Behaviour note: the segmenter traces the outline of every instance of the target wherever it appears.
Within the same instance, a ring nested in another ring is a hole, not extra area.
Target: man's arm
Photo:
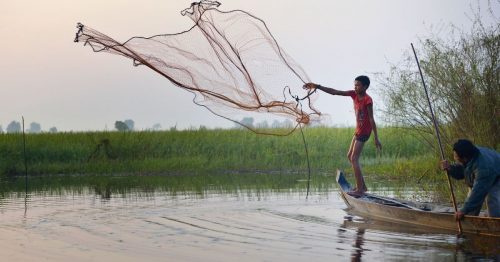
[[[367,105],[367,108],[369,119],[370,122],[373,130],[374,137],[374,141],[377,149],[381,149],[382,147],[382,146],[379,140],[378,135],[377,129],[373,114],[373,106],[374,105],[371,104]]]
[[[464,170],[464,166],[460,164],[448,164],[450,163],[446,160],[444,160],[441,162],[441,166],[442,170],[446,170],[448,175],[454,178],[455,179],[460,180],[465,178]]]
[[[474,171],[476,177],[472,189],[461,210],[462,212],[466,214],[470,212],[475,210],[480,209],[491,187],[494,183],[496,177],[489,170],[485,169],[478,169]]]
[[[332,95],[346,96],[350,96],[350,92],[352,91],[344,91],[338,90],[331,88],[322,86],[318,84],[310,83],[308,83],[303,86],[304,89],[318,89],[324,92],[328,93]]]

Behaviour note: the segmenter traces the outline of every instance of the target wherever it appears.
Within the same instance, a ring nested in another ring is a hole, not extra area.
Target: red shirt
[[[372,126],[368,114],[368,106],[373,104],[372,98],[367,94],[362,98],[359,98],[353,89],[349,94],[353,100],[356,117],[356,126],[355,135],[370,135],[372,130]]]

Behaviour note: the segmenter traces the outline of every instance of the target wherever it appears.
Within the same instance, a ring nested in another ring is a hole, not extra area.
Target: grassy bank
[[[304,173],[307,169],[304,146],[300,132],[284,137],[257,135],[246,130],[233,129],[229,130],[202,130],[145,132],[94,132],[43,134],[27,134],[27,147],[28,171],[30,175],[56,174],[180,174],[273,172],[278,173]],[[374,173],[393,176],[436,173],[436,161],[427,147],[411,135],[405,135],[400,129],[390,128],[379,128],[380,138],[384,147],[381,155],[377,156],[372,140],[368,141],[363,152],[362,164],[366,173]],[[308,145],[311,167],[314,173],[333,173],[336,168],[349,169],[346,153],[353,133],[352,128],[306,128],[304,131]],[[21,134],[0,134],[0,175],[7,176],[24,174],[23,142]]]

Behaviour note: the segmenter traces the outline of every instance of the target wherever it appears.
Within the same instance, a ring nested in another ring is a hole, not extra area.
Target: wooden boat
[[[348,194],[352,189],[341,170],[337,171],[337,182],[340,187],[340,193],[347,206],[355,213],[368,218],[410,225],[414,225],[453,232],[458,232],[458,228],[457,223],[454,217],[454,213],[452,208],[435,205],[428,203],[418,203],[373,195],[368,193],[360,197],[354,197]],[[462,222],[462,227],[463,233],[472,234],[477,234],[491,236],[500,237],[500,218],[495,218],[479,216],[465,216]]]

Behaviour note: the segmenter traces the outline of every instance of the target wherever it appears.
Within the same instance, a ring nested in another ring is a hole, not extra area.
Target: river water
[[[492,261],[498,257],[500,243],[499,239],[488,239],[472,237],[458,237],[451,232],[437,232],[375,221],[349,214],[335,185],[314,185],[308,198],[302,182],[289,186],[246,186],[237,185],[224,187],[214,184],[192,189],[174,190],[169,186],[119,186],[115,183],[81,183],[77,185],[69,183],[49,182],[56,186],[39,186],[26,192],[19,186],[14,190],[16,183],[4,181],[0,202],[0,261],[232,261],[447,261],[467,261],[473,259]],[[389,187],[371,192],[389,196],[394,190]],[[154,183],[174,183],[170,181],[159,182],[155,179]],[[130,180],[127,176],[117,180]]]

